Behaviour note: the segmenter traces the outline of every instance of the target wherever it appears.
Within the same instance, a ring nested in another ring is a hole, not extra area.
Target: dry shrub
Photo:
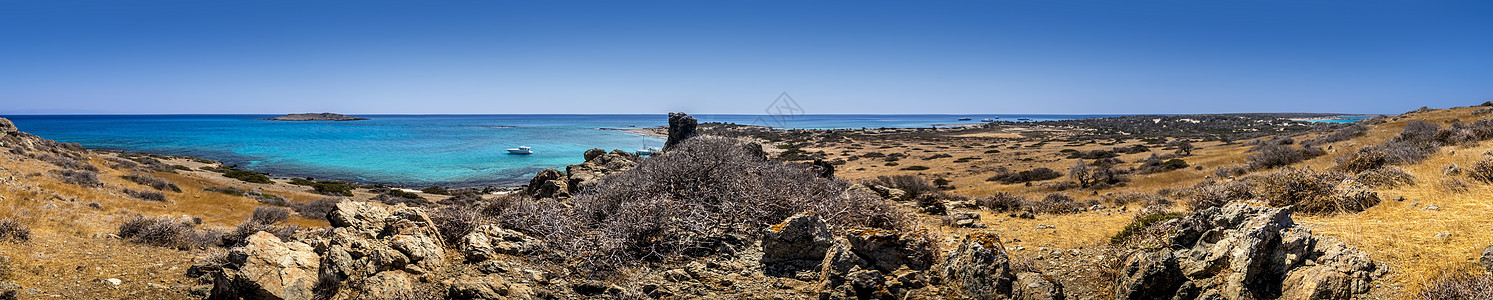
[[[1220,166],[1216,168],[1214,176],[1221,179],[1226,178],[1241,176],[1247,174],[1248,168],[1241,166]]]
[[[1219,182],[1211,181],[1207,181],[1193,186],[1187,194],[1188,200],[1188,208],[1194,211],[1198,211],[1209,208],[1216,207],[1220,207],[1230,202],[1235,201],[1251,199],[1255,197],[1253,190],[1248,184],[1238,181]]]
[[[325,220],[328,213],[335,209],[335,205],[346,200],[341,198],[326,197],[328,198],[322,198],[305,203],[296,203],[291,205],[295,212],[305,218],[317,220]]]
[[[0,219],[0,242],[12,241],[17,242],[25,242],[30,240],[31,234],[29,227],[12,218]]]
[[[1144,207],[1161,206],[1169,206],[1173,203],[1171,200],[1155,194],[1145,193],[1127,193],[1125,194],[1106,194],[1103,198],[1111,204],[1115,206],[1122,206],[1133,203],[1137,203]]]
[[[997,212],[1009,212],[1022,210],[1028,200],[1024,197],[1004,192],[998,192],[991,196],[976,200],[977,205],[991,210]]]
[[[95,166],[83,161],[65,156],[53,156],[48,154],[44,154],[37,158],[39,159],[55,165],[65,169],[84,171],[97,172],[98,170]]]
[[[290,209],[282,207],[257,207],[252,213],[250,221],[267,224],[274,224],[283,222],[289,219],[291,213]]]
[[[986,181],[996,181],[1008,184],[1023,183],[1028,182],[1049,180],[1059,178],[1063,176],[1063,174],[1048,168],[1042,167],[1030,170],[1022,171],[1014,173],[1006,172],[999,173],[986,179]]]
[[[1177,212],[1157,212],[1138,216],[1127,226],[1110,238],[1110,245],[1139,249],[1157,249],[1170,244],[1171,226],[1157,226],[1164,222],[1183,217],[1189,214]]]
[[[1475,271],[1451,270],[1439,275],[1425,283],[1424,288],[1416,297],[1420,299],[1453,300],[1482,300],[1493,299],[1493,275]]]
[[[1344,141],[1363,136],[1367,133],[1368,127],[1362,124],[1355,123],[1341,128],[1334,132],[1312,140],[1306,143],[1319,145]]]
[[[1280,207],[1290,205],[1296,206],[1297,211],[1308,214],[1328,214],[1344,212],[1358,212],[1378,204],[1379,200],[1374,192],[1348,186],[1338,187],[1348,177],[1340,173],[1326,172],[1319,172],[1308,169],[1286,168],[1275,172],[1250,177],[1255,195],[1266,201],[1272,206]]]
[[[194,228],[192,223],[169,217],[149,217],[138,215],[133,218],[124,222],[119,225],[117,233],[120,237],[132,242],[136,243],[175,248],[182,250],[201,248],[219,245],[223,234],[215,230],[201,230]]]
[[[446,240],[447,245],[457,245],[460,240],[480,226],[492,223],[492,218],[487,215],[482,213],[481,208],[473,206],[463,205],[452,205],[441,207],[432,211],[430,215],[431,220]]]
[[[1435,151],[1442,144],[1437,138],[1439,129],[1437,125],[1417,120],[1408,122],[1404,127],[1401,133],[1383,144],[1361,148],[1357,151],[1338,158],[1336,169],[1347,172],[1356,173],[1389,165],[1412,164],[1423,160]]]
[[[1266,144],[1259,147],[1258,152],[1251,155],[1246,158],[1247,164],[1253,169],[1267,169],[1286,166],[1312,158],[1324,154],[1326,151],[1310,146],[1294,147],[1289,144]]]
[[[151,188],[162,191],[166,191],[181,192],[181,189],[176,185],[168,180],[148,175],[140,174],[132,174],[123,176],[121,177],[135,183],[151,187]]]
[[[1469,189],[1468,183],[1458,178],[1446,178],[1441,181],[1440,188],[1445,191],[1453,193],[1463,193],[1468,191]]]
[[[126,194],[138,199],[150,201],[154,201],[163,202],[167,201],[166,196],[162,193],[154,191],[144,190],[137,190],[125,189],[122,191]]]
[[[606,272],[645,261],[666,261],[679,255],[709,253],[727,243],[743,244],[759,237],[760,231],[797,213],[812,212],[838,229],[860,228],[908,229],[909,218],[889,202],[870,195],[844,193],[850,184],[844,181],[822,178],[802,167],[764,159],[758,149],[749,149],[748,144],[734,139],[700,135],[678,144],[662,155],[641,161],[636,168],[605,177],[570,200],[574,208],[543,200],[503,204],[503,224],[523,223],[520,230],[538,235],[558,247],[582,268]]]
[[[1480,160],[1469,167],[1467,171],[1468,175],[1473,179],[1487,183],[1493,183],[1493,158],[1485,158]]]
[[[891,176],[878,176],[877,178],[866,183],[868,185],[876,185],[898,189],[906,192],[906,199],[913,199],[925,193],[937,193],[940,191],[936,186],[919,176],[913,175],[895,175]]]
[[[110,162],[109,166],[117,170],[129,170],[137,168],[139,165],[132,161],[120,158],[115,157],[111,157],[106,160]]]
[[[105,185],[97,178],[97,173],[90,171],[67,169],[63,169],[50,171],[50,172],[66,183],[72,184],[85,187],[99,187]]]
[[[1363,171],[1355,176],[1355,180],[1360,183],[1372,188],[1393,188],[1404,185],[1415,185],[1415,177],[1402,169],[1391,167],[1384,167]]]
[[[1087,207],[1098,203],[1081,203],[1076,201],[1071,197],[1065,194],[1059,193],[1053,193],[1047,195],[1042,201],[1029,203],[1028,206],[1030,211],[1037,214],[1066,214],[1080,212]]]

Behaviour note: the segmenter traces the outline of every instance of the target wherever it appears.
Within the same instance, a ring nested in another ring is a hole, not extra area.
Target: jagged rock
[[[905,191],[899,189],[877,185],[872,185],[868,187],[884,199],[896,201],[903,201],[907,200],[907,195]]]
[[[763,250],[763,254],[760,260],[764,265],[771,265],[781,263],[794,263],[801,262],[806,266],[818,265],[824,258],[834,241],[829,229],[822,219],[814,215],[805,213],[792,216],[781,223],[771,226],[765,232],[761,243]]]
[[[1247,202],[1206,209],[1190,216],[1165,222],[1155,226],[1168,226],[1175,234],[1169,237],[1170,247],[1132,255],[1126,262],[1116,287],[1117,299],[1138,299],[1215,297],[1229,299],[1350,299],[1353,295],[1367,292],[1378,268],[1366,254],[1332,239],[1313,236],[1308,228],[1297,226],[1290,217],[1291,208],[1272,208],[1258,202]]]
[[[468,261],[478,262],[494,258],[500,255],[521,255],[535,251],[540,248],[542,241],[527,236],[516,231],[504,229],[496,225],[483,225],[474,230],[463,238],[460,243],[460,249],[465,254]]]
[[[1493,272],[1493,245],[1490,245],[1482,251],[1480,261],[1479,259],[1479,264],[1490,272]]]
[[[527,187],[525,192],[537,198],[568,198],[570,189],[565,175],[556,169],[545,169],[536,174]]]
[[[364,298],[381,299],[399,299],[411,296],[409,293],[413,290],[413,286],[409,277],[405,272],[399,271],[385,271],[374,275],[362,281],[359,290]]]
[[[997,235],[981,233],[967,236],[957,248],[949,253],[940,270],[943,280],[958,294],[977,299],[996,299],[1011,297],[1016,277],[1012,272],[1010,261]]]
[[[1024,300],[1061,300],[1065,298],[1061,284],[1055,280],[1043,274],[1032,272],[1024,272],[1016,275],[1016,281],[1013,285],[1013,299]]]
[[[566,186],[569,194],[573,195],[579,193],[579,191],[593,184],[597,179],[610,174],[626,171],[637,166],[636,157],[621,151],[615,151],[611,153],[604,153],[591,158],[580,164],[567,166],[566,170],[567,178]],[[593,153],[588,152],[588,156]]]
[[[241,297],[245,299],[310,299],[314,297],[313,289],[317,283],[317,273],[320,266],[320,259],[309,245],[297,242],[286,243],[269,233],[261,231],[247,237],[245,246],[233,248],[228,256],[229,264],[225,267],[224,272],[218,274],[213,291],[213,299],[236,299]]]
[[[317,240],[316,252],[321,254],[322,277],[344,279],[345,285],[371,296],[388,295],[413,284],[408,276],[426,274],[444,268],[446,263],[443,239],[430,218],[421,209],[397,206],[390,211],[370,203],[349,201],[336,204],[335,209],[327,215],[333,226],[330,236]]]
[[[913,233],[882,230],[853,230],[847,233],[846,239],[851,247],[851,251],[867,260],[875,269],[885,272],[889,272],[903,268],[915,270],[927,270],[932,264],[932,250],[919,234]]]
[[[986,227],[984,223],[979,223],[980,217],[979,213],[969,212],[960,212],[958,213],[950,214],[950,218],[956,227],[975,228],[982,228]]]
[[[834,178],[834,174],[835,170],[833,164],[826,162],[822,159],[815,159],[811,164],[810,169],[812,172],[822,178]]]
[[[676,113],[672,112],[668,115],[669,125],[667,139],[663,150],[670,150],[676,145],[680,143],[684,140],[695,136],[698,123],[696,119],[683,112]]]
[[[386,210],[369,203],[363,202],[344,201],[335,205],[336,209],[328,213],[328,218],[329,222],[333,227],[346,228],[362,232],[371,232],[376,233],[382,231],[385,225],[385,220],[390,217]]]

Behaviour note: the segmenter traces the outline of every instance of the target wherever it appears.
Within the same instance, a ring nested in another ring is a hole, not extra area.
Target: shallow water
[[[630,152],[646,146],[661,147],[663,139],[603,128],[642,128],[668,125],[665,115],[359,115],[373,120],[344,122],[320,121],[264,121],[273,115],[105,115],[59,116],[20,115],[8,117],[22,130],[46,138],[66,142],[76,142],[90,148],[201,157],[280,177],[308,177],[421,187],[432,186],[514,185],[524,183],[538,171],[583,162],[582,152],[589,148],[620,149]],[[806,115],[775,119],[767,115],[694,115],[702,122],[724,122],[797,128],[926,127],[935,124],[977,123],[981,118],[993,118],[997,115]],[[1026,117],[1037,121],[1095,117],[1099,115],[1001,115],[1003,121]],[[533,146],[533,155],[508,155],[504,149],[520,146]],[[960,117],[972,117],[975,121],[956,121]]]

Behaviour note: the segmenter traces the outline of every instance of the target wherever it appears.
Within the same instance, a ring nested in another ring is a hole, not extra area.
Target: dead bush
[[[1237,181],[1220,182],[1212,181],[1207,181],[1193,186],[1188,193],[1188,208],[1194,211],[1198,211],[1209,208],[1216,207],[1220,207],[1230,202],[1251,199],[1255,197],[1254,193],[1249,185],[1243,182]]]
[[[1310,214],[1329,214],[1347,212],[1358,212],[1378,204],[1379,200],[1374,192],[1355,188],[1338,186],[1347,176],[1340,173],[1314,171],[1307,169],[1286,168],[1272,173],[1250,177],[1256,196],[1267,201],[1272,206],[1281,207],[1293,204],[1299,212]]]
[[[981,206],[996,212],[1009,212],[1022,210],[1028,200],[1024,197],[1004,192],[998,192],[989,197],[983,198],[976,200],[977,205]]]
[[[1245,158],[1251,169],[1267,169],[1286,166],[1322,155],[1326,152],[1317,148],[1308,146],[1300,147],[1295,147],[1288,144],[1267,144],[1259,147],[1259,151]]]
[[[146,190],[139,190],[125,189],[122,191],[126,194],[138,199],[152,201],[164,202],[168,200],[164,194],[159,192]]]
[[[181,189],[175,184],[167,180],[148,175],[140,174],[129,174],[121,177],[132,182],[142,185],[147,186],[160,191],[166,191],[181,192]]]
[[[1032,213],[1039,214],[1068,214],[1082,211],[1093,204],[1099,204],[1095,200],[1094,203],[1081,203],[1076,201],[1071,197],[1065,194],[1059,193],[1053,193],[1047,195],[1044,199],[1038,202],[1029,203],[1027,206]]]
[[[913,175],[895,175],[891,176],[879,176],[874,180],[867,182],[868,185],[877,185],[899,189],[906,192],[906,199],[913,199],[925,193],[937,193],[940,191],[936,186],[919,176]]]
[[[291,213],[290,209],[282,207],[257,207],[253,212],[250,219],[251,222],[256,222],[264,224],[275,224],[283,222],[289,219]]]
[[[1320,145],[1344,141],[1363,136],[1367,133],[1368,127],[1362,124],[1355,123],[1343,127],[1331,133],[1312,140],[1308,143],[1315,145]]]
[[[341,198],[326,197],[304,203],[294,203],[290,206],[295,210],[295,212],[305,218],[316,220],[325,220],[328,213],[335,209],[335,205],[345,200]]]
[[[12,218],[0,219],[0,242],[12,241],[13,242],[25,242],[30,240],[31,236],[31,232],[28,226]]]
[[[1240,176],[1247,174],[1248,168],[1241,166],[1221,166],[1217,167],[1214,175],[1216,178],[1223,179]]]
[[[799,166],[764,159],[742,142],[733,139],[709,136],[697,136],[677,145],[661,155],[641,161],[636,168],[607,176],[571,199],[573,209],[544,201],[526,201],[537,204],[526,208],[509,203],[504,209],[504,224],[531,220],[535,223],[520,225],[530,232],[537,232],[577,262],[580,268],[606,272],[637,263],[664,261],[681,254],[710,252],[726,243],[744,243],[759,238],[760,230],[798,213],[813,213],[837,228],[908,229],[908,217],[889,202],[870,195],[843,193],[851,185],[846,181],[823,178]],[[923,194],[936,189],[930,183],[929,190],[912,189]],[[507,214],[517,214],[511,221]]]
[[[492,218],[481,212],[481,208],[467,205],[448,205],[434,210],[430,215],[431,220],[446,240],[447,245],[457,245],[460,240],[478,227],[488,224],[493,223]]]
[[[1424,285],[1424,289],[1416,296],[1420,299],[1453,300],[1482,300],[1493,299],[1493,275],[1476,271],[1450,270],[1429,280]]]
[[[1161,206],[1169,206],[1173,203],[1171,200],[1155,194],[1145,193],[1127,193],[1123,194],[1106,194],[1103,198],[1109,203],[1114,206],[1122,206],[1134,203],[1144,207]]]
[[[1493,183],[1493,158],[1485,158],[1473,164],[1468,168],[1467,173],[1473,179],[1487,183]]]
[[[149,217],[138,215],[118,225],[117,235],[124,239],[135,243],[174,248],[184,250],[202,248],[219,245],[221,241],[222,233],[215,230],[201,230],[194,228],[192,223],[169,217]]]
[[[1382,167],[1361,172],[1355,176],[1355,180],[1360,183],[1372,188],[1393,188],[1405,185],[1415,185],[1415,177],[1402,169],[1393,167]]]
[[[96,167],[86,162],[86,158],[76,159],[64,156],[55,156],[48,154],[44,154],[37,158],[65,169],[74,170],[94,172],[99,171]]]
[[[97,177],[97,173],[90,171],[67,169],[63,169],[50,171],[50,172],[66,183],[72,184],[85,187],[100,187],[104,185]]]
[[[999,173],[986,179],[986,181],[996,181],[1007,184],[1011,184],[1049,180],[1059,178],[1063,176],[1063,174],[1048,168],[1042,167],[1013,173],[1007,172]]]
[[[1440,184],[1440,188],[1445,191],[1453,193],[1463,193],[1469,191],[1469,187],[1468,183],[1458,178],[1444,178]]]

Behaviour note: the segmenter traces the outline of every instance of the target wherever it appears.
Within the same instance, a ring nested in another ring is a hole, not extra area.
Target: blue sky
[[[0,0],[0,114],[147,113],[276,113],[322,111],[365,113],[759,113],[781,92],[791,93],[808,113],[1116,113],[1317,112],[1396,113],[1416,108],[1473,105],[1493,97],[1493,1],[1164,1],[277,1],[68,1]]]

